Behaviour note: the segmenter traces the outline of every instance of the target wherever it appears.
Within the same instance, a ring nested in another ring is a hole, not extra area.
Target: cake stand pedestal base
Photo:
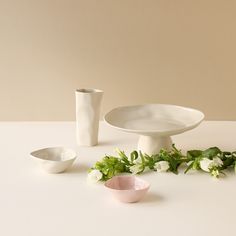
[[[149,155],[157,154],[162,148],[168,150],[168,151],[171,150],[172,146],[172,140],[170,136],[148,136],[140,135],[138,143],[138,150]]]

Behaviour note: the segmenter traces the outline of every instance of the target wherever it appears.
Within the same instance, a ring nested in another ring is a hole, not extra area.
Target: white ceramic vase
[[[99,126],[100,110],[103,93],[103,91],[96,89],[77,89],[76,92],[76,131],[77,145],[82,146],[92,146],[97,145],[98,141],[98,132]]]

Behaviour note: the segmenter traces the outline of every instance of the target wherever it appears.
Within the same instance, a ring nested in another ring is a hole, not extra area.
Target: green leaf
[[[172,144],[172,151],[175,155],[177,157],[181,158],[183,156],[180,149],[179,151],[175,146],[175,144]]]
[[[192,169],[196,170],[200,170],[201,169],[200,166],[200,160],[203,158],[200,157],[196,158],[193,162],[193,164]]]
[[[233,153],[232,151],[232,156],[235,161],[236,159],[236,151],[234,151]]]
[[[107,174],[107,178],[109,179],[113,177],[114,175],[114,170],[111,168],[110,168]]]
[[[192,162],[186,169],[184,172],[186,174],[189,170],[193,168],[193,166],[194,162]]]
[[[139,151],[139,154],[141,158],[142,164],[146,163],[145,162],[144,156],[143,155],[141,151]]]
[[[125,152],[118,149],[116,150],[119,156],[124,162],[128,163],[128,161],[129,163],[128,158],[125,154]]]
[[[187,158],[191,159],[195,159],[197,157],[201,156],[203,152],[204,151],[198,150],[191,150],[187,152]]]
[[[170,164],[170,169],[173,173],[178,174],[178,169],[177,171],[178,163],[175,159],[170,156],[169,157],[168,159],[170,160],[168,160]]]
[[[149,162],[149,161],[153,158],[145,153],[143,156],[145,160]]]
[[[209,148],[204,151],[203,151],[202,155],[205,157],[212,159],[214,157],[218,155],[216,154],[221,154],[221,150],[217,147],[212,147],[210,148]]]
[[[132,162],[138,158],[138,152],[137,151],[133,151],[132,153],[131,151],[130,158]]]
[[[225,169],[233,165],[234,164],[234,160],[232,156],[229,157],[223,160],[223,167],[222,165],[221,169]]]

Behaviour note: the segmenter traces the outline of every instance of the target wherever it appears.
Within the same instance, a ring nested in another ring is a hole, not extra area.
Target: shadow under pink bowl
[[[105,187],[108,188],[115,198],[122,202],[128,202],[126,203],[136,202],[140,201],[144,196],[147,192],[150,187],[149,183],[139,178],[132,175],[125,175],[121,176],[115,176],[111,179],[105,182]]]

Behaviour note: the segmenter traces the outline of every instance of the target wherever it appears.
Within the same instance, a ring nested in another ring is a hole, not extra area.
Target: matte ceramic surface
[[[143,180],[134,176],[130,175],[125,175],[123,176],[116,176],[109,180],[105,182],[105,187],[109,189],[115,198],[122,202],[128,202],[126,203],[136,202],[140,201],[144,196],[147,192],[150,186],[150,184]]]
[[[76,158],[76,154],[73,150],[61,147],[53,147],[51,148],[47,148],[38,150],[31,153],[31,155],[35,160],[39,162],[44,170],[49,173],[58,173],[63,172],[71,166]]]
[[[143,105],[120,107],[114,109],[107,113],[104,118],[107,123],[111,126],[117,129],[127,132],[136,133],[140,135],[140,138],[138,144],[138,149],[148,154],[154,154],[158,152],[162,148],[170,149],[172,144],[170,136],[182,133],[186,131],[194,128],[200,124],[204,118],[204,114],[200,111],[190,108],[183,107],[174,105],[160,104],[146,104],[148,105]]]
[[[76,130],[77,144],[80,146],[92,146],[97,145],[98,141],[98,132],[99,126],[100,110],[103,93],[103,91],[96,89],[77,89],[76,92]]]

